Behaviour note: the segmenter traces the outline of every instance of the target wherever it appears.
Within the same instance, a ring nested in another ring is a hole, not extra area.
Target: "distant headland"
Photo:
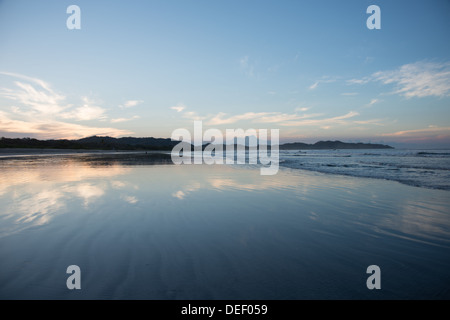
[[[299,142],[282,144],[280,147],[281,150],[304,150],[325,149],[393,149],[393,147],[386,145],[381,144],[363,143],[347,143],[339,141],[320,141],[313,144],[308,144]]]
[[[116,138],[105,136],[94,136],[75,140],[62,139],[42,140],[31,138],[6,138],[2,137],[0,140],[0,148],[25,148],[48,149],[71,149],[102,150],[148,150],[169,151],[180,142],[174,141],[168,138],[152,138],[154,137],[142,138],[128,137]],[[326,149],[394,149],[390,146],[381,144],[361,143],[349,143],[338,141],[320,141],[313,144],[309,144],[298,142],[281,144],[279,147],[280,150],[303,150]]]

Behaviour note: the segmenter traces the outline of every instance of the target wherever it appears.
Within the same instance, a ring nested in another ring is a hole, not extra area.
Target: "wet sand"
[[[95,153],[99,154],[104,153],[113,153],[116,151],[100,150],[76,149],[61,149],[39,148],[0,148],[0,156],[23,155],[35,155],[58,154],[64,154]]]
[[[286,169],[281,169],[276,176],[260,176],[258,168],[219,166],[132,165],[128,162],[68,161],[65,157],[48,162],[17,162],[0,164],[0,299],[449,299],[450,261],[450,199],[448,191],[422,189],[388,181],[349,177]],[[381,267],[381,290],[368,290],[366,268],[374,264]],[[75,264],[81,268],[81,290],[68,290],[66,268]]]

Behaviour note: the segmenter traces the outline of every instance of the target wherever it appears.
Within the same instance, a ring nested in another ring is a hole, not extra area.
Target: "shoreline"
[[[42,148],[44,149],[36,148],[0,148],[0,157],[21,156],[51,155],[62,155],[85,154],[134,154],[132,153],[141,154],[141,153],[148,154],[156,154],[167,153],[167,150],[112,150],[90,149],[62,149]]]
[[[22,165],[21,161],[26,161],[26,165],[37,165],[47,161],[47,159],[52,159],[52,164],[57,165],[59,161],[62,164],[73,160],[77,162],[93,165],[144,165],[167,164],[173,164],[170,152],[163,150],[158,151],[154,150],[147,151],[143,150],[104,150],[94,149],[90,150],[70,149],[45,149],[23,148],[0,148],[0,165],[5,166],[17,164]],[[423,183],[419,180],[409,179],[405,179],[405,175],[401,177],[385,175],[377,175],[370,172],[357,172],[341,170],[334,172],[330,172],[328,168],[310,168],[301,163],[300,166],[286,163],[289,159],[280,158],[279,169],[288,168],[295,171],[299,170],[337,176],[343,176],[368,179],[382,180],[396,182],[405,185],[423,189],[434,190],[450,191],[448,184],[440,185],[436,183],[433,185]],[[238,166],[249,167],[254,166],[246,163]]]

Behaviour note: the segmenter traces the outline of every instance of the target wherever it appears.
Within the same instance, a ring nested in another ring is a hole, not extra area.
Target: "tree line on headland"
[[[116,138],[105,136],[94,136],[75,140],[62,139],[42,140],[31,138],[8,138],[2,137],[0,140],[0,148],[21,148],[54,149],[81,149],[92,150],[96,149],[101,150],[155,150],[168,151],[181,142],[172,140],[168,138],[155,138],[151,137],[145,138],[126,137],[120,138]],[[360,143],[347,143],[339,141],[320,141],[313,144],[309,144],[298,142],[281,144],[279,147],[280,150],[304,150],[327,149],[390,149],[393,147],[382,144]],[[204,147],[209,144],[204,144]]]

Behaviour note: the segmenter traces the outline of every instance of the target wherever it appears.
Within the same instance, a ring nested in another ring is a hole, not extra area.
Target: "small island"
[[[328,149],[394,149],[393,147],[386,145],[381,144],[363,143],[347,143],[339,141],[320,141],[313,144],[308,144],[299,142],[282,144],[280,147],[281,150],[318,150],[323,149],[321,150]]]

